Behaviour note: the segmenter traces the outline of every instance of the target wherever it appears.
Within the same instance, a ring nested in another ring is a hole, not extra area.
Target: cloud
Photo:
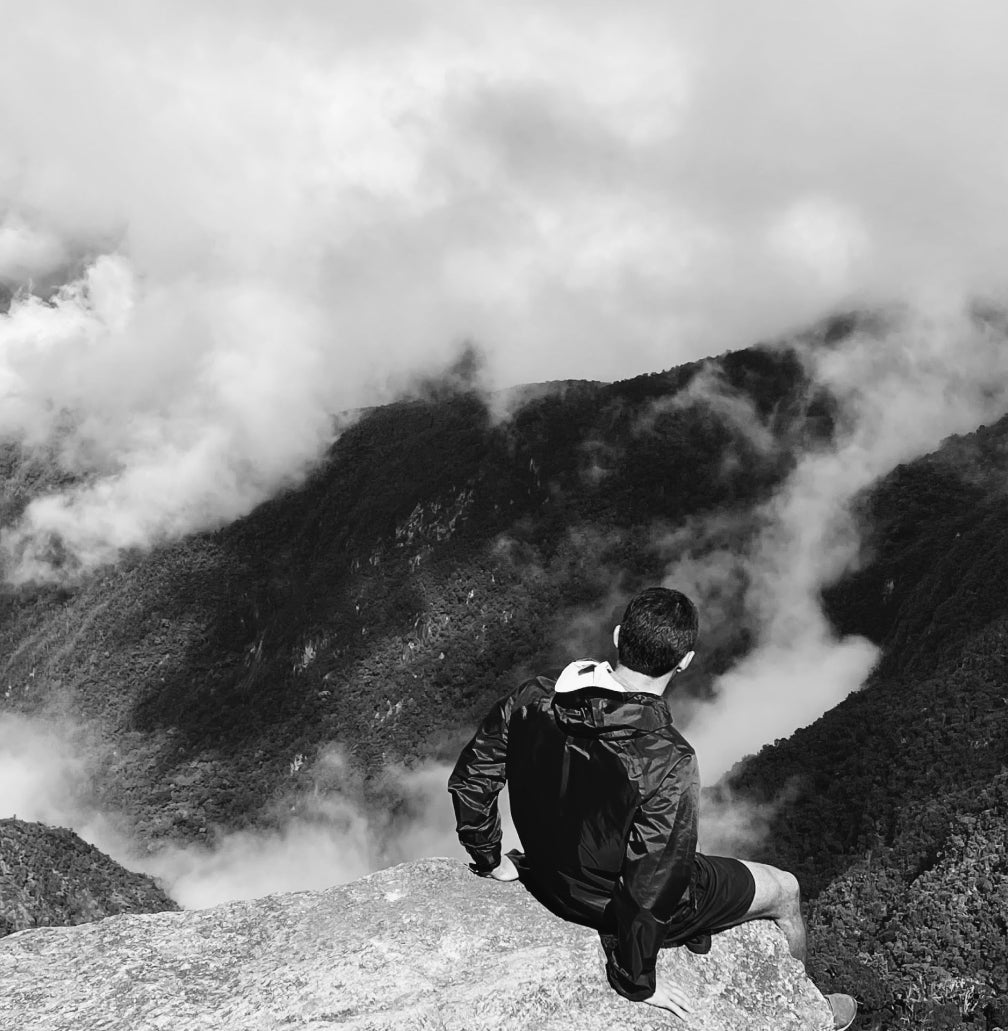
[[[845,208],[828,198],[808,197],[794,202],[774,220],[768,232],[769,249],[795,265],[799,273],[805,272],[822,286],[839,291],[845,290],[850,282],[856,262],[865,257],[869,244],[867,234],[857,213]]]
[[[805,452],[778,493],[756,515],[765,527],[742,558],[746,587],[745,608],[756,627],[756,648],[715,681],[716,700],[691,714],[685,734],[697,749],[706,783],[713,783],[744,755],[807,724],[862,685],[879,655],[874,645],[860,637],[837,638],[821,608],[820,591],[857,563],[861,536],[850,507],[859,494],[895,466],[935,449],[949,434],[967,432],[1008,412],[1008,354],[1003,333],[947,310],[927,316],[908,313],[881,332],[859,332],[832,346],[810,338],[802,355],[814,385],[828,388],[840,403],[836,444]],[[669,569],[665,581],[670,587],[697,579],[689,559]],[[701,600],[721,581],[717,562],[708,577],[701,572],[697,588]]]
[[[320,332],[309,314],[281,295],[230,288],[144,292],[129,261],[106,255],[90,266],[82,279],[61,290],[50,302],[27,296],[16,301],[0,326],[0,390],[5,393],[0,432],[35,447],[57,441],[60,469],[77,477],[75,486],[31,501],[19,524],[1,536],[12,581],[49,577],[115,560],[122,551],[216,525],[241,515],[283,485],[295,481],[334,435],[334,420],[316,391],[320,350],[307,344]],[[68,556],[69,570],[53,559],[53,549]]]
[[[5,712],[0,718],[0,813],[26,820],[58,824],[73,804],[73,784],[78,783],[84,764],[65,734],[52,725]]]
[[[31,281],[34,277],[55,271],[69,258],[62,241],[53,233],[33,227],[17,214],[9,212],[0,222],[0,284],[19,284]]]
[[[772,801],[756,803],[743,795],[737,794],[724,784],[704,790],[702,796],[698,849],[708,855],[721,855],[745,858],[753,855],[765,839],[777,814],[793,800],[798,790],[798,782],[790,782],[782,787]]]
[[[320,3],[133,4],[48,0],[20,10],[0,38],[0,284],[30,286],[45,300],[22,298],[0,322],[0,405],[3,435],[50,446],[78,485],[34,505],[4,541],[10,578],[62,575],[163,538],[228,521],[304,472],[332,440],[334,413],[388,397],[388,382],[444,366],[461,340],[475,340],[488,355],[488,384],[567,378],[611,379],[666,367],[776,332],[851,300],[1000,289],[1008,242],[1000,214],[1008,156],[997,129],[1008,76],[999,48],[1008,12],[992,0],[972,6],[969,18],[949,2],[878,7],[861,0],[811,10],[797,0],[696,6],[639,1],[621,6],[380,2],[350,10]]]
[[[427,856],[449,856],[469,861],[458,841],[447,783],[450,767],[434,762],[411,769],[393,765],[384,771],[380,794],[386,805],[366,795],[338,746],[323,747],[313,762],[297,769],[296,781],[286,795],[257,815],[256,826],[238,831],[209,827],[208,843],[141,845],[133,836],[127,816],[99,805],[92,796],[92,780],[106,748],[68,720],[53,715],[28,717],[0,714],[0,815],[71,828],[126,867],[156,877],[174,899],[188,909],[276,893],[319,889],[353,880],[387,866]],[[505,790],[500,799],[505,849],[518,845]]]
[[[770,455],[780,447],[771,429],[760,416],[751,397],[732,388],[717,365],[712,362],[703,365],[686,386],[669,396],[659,398],[647,406],[635,419],[634,431],[639,434],[651,431],[658,417],[670,412],[698,407],[713,413],[724,425],[745,438],[751,447],[761,456]]]

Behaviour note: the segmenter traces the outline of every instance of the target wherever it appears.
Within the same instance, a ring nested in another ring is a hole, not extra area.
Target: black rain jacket
[[[596,688],[554,695],[552,681],[537,676],[497,703],[461,754],[449,780],[460,838],[481,874],[496,868],[501,858],[501,829],[496,796],[508,781],[511,811],[525,854],[517,859],[524,884],[557,915],[616,936],[616,947],[608,951],[607,973],[611,986],[629,999],[640,1001],[654,994],[656,957],[667,935],[695,912],[694,868],[699,802],[699,778],[694,750],[674,728],[664,699],[644,693],[620,693]]]

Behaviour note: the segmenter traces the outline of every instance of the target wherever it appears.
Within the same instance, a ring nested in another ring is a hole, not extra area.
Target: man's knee
[[[801,898],[799,881],[791,872],[774,868],[778,879],[781,904],[787,911],[800,912],[800,904]]]
[[[747,915],[748,919],[777,919],[790,917],[800,914],[800,887],[797,878],[790,872],[765,864],[743,861],[753,877],[755,884],[754,898]]]

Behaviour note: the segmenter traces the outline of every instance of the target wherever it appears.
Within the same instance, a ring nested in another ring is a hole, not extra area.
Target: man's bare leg
[[[797,879],[790,873],[771,866],[742,860],[752,874],[756,885],[753,901],[744,920],[771,919],[784,933],[791,954],[804,965],[806,958],[806,931],[800,908],[800,889]],[[848,1031],[856,1017],[857,1005],[852,996],[841,994],[832,994],[824,996],[833,1014],[834,1031]]]
[[[769,865],[741,860],[753,876],[755,883],[755,895],[744,920],[771,919],[785,935],[791,955],[804,965],[807,951],[806,931],[800,908],[800,889],[798,881],[791,873]]]

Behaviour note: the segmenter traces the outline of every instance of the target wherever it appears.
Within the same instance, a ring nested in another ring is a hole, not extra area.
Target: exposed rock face
[[[457,860],[431,859],[406,864],[324,892],[287,895],[190,912],[118,916],[80,927],[28,930],[0,940],[0,1027],[5,1031],[136,1031],[152,1028],[267,1031],[276,1028],[426,1029],[433,1031],[658,1029],[682,1025],[666,1011],[624,1000],[607,985],[596,932],[562,922],[542,908],[518,883],[504,884],[475,877]],[[817,1031],[832,1027],[828,1006],[787,952],[782,935],[770,924],[761,921],[719,935],[709,955],[697,957],[680,948],[663,952],[659,967],[692,995],[697,1013],[688,1026],[697,1031]]]

